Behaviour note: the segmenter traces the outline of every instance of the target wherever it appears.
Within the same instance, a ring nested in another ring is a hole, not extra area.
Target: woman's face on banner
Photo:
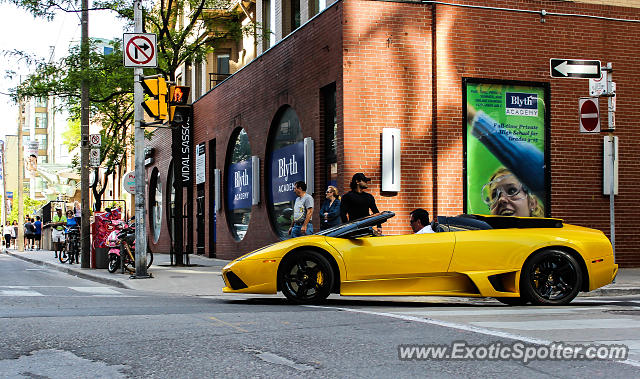
[[[514,175],[504,175],[496,178],[489,184],[490,194],[490,205],[491,214],[495,215],[512,216],[530,217],[531,213],[529,201],[529,197],[522,184]]]

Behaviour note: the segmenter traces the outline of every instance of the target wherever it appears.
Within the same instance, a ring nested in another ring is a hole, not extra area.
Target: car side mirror
[[[342,238],[346,238],[350,239],[357,238],[365,236],[369,236],[374,235],[374,231],[372,227],[361,227],[363,228],[358,228],[348,232],[341,236]]]

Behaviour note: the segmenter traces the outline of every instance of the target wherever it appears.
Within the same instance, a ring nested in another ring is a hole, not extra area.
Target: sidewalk
[[[194,255],[189,255],[191,265],[187,267],[170,266],[170,256],[166,254],[154,254],[153,264],[147,271],[154,277],[149,279],[131,279],[129,273],[121,274],[119,269],[116,273],[111,274],[105,269],[83,269],[77,264],[61,264],[52,251],[29,251],[19,252],[10,248],[7,253],[18,258],[86,279],[121,288],[198,296],[210,296],[221,295],[224,284],[221,274],[221,270],[229,261]],[[615,283],[610,284],[594,291],[580,294],[580,296],[623,296],[640,294],[640,268],[624,268],[619,270]]]
[[[190,265],[181,267],[171,266],[169,254],[154,254],[152,266],[147,270],[153,277],[148,279],[132,279],[127,271],[122,275],[120,269],[113,274],[109,273],[106,269],[82,269],[79,264],[63,264],[54,256],[54,252],[45,250],[20,252],[10,248],[7,253],[20,259],[82,278],[112,286],[129,289],[198,296],[222,295],[224,284],[221,274],[221,270],[229,261],[217,259],[213,259],[195,255],[189,255]]]

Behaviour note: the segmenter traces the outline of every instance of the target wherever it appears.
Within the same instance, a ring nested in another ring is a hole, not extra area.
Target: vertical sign
[[[196,185],[204,183],[206,178],[206,150],[204,142],[196,146],[196,156],[195,167],[196,175],[195,173],[196,179]]]
[[[38,156],[39,142],[30,140],[27,143],[24,148],[24,160],[25,178],[31,179],[37,177],[37,168],[38,164],[37,160]]]
[[[472,79],[466,79],[463,91],[466,112],[465,153],[465,212],[470,213],[542,217],[548,213],[545,162],[545,151],[547,144],[547,97],[548,85],[541,83],[529,83]],[[508,198],[513,201],[507,202],[499,200]]]
[[[252,205],[256,205],[259,204],[260,198],[260,171],[259,156],[251,156],[252,166]]]
[[[295,181],[305,180],[304,173],[304,142],[302,141],[297,143],[289,145],[274,151],[270,159],[271,165],[271,190],[273,203],[276,204],[293,201],[297,197],[293,190]]]
[[[191,183],[192,173],[192,162],[193,157],[192,148],[193,128],[192,107],[178,107],[175,114],[179,114],[181,122],[174,121],[175,127],[173,133],[173,159],[177,162],[179,171],[179,180],[184,185],[188,185]]]
[[[250,158],[236,163],[230,164],[227,170],[227,189],[227,210],[232,211],[238,209],[250,209],[252,204],[252,163]]]

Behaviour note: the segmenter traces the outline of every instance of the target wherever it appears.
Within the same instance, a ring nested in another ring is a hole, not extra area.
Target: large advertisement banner
[[[24,166],[25,178],[31,179],[37,177],[37,164],[39,143],[38,141],[30,140],[25,144],[24,149]]]
[[[252,204],[252,164],[251,159],[240,161],[240,162],[229,165],[227,172],[227,186],[228,202],[227,206],[228,210],[251,208]]]
[[[548,171],[548,121],[548,85],[544,83],[529,83],[472,79],[465,79],[463,88],[465,124],[465,213],[536,217],[543,217],[549,214]]]
[[[296,195],[293,190],[295,181],[304,180],[304,142],[302,141],[297,143],[286,146],[273,152],[271,158],[271,190],[273,203],[276,204],[295,200]]]

